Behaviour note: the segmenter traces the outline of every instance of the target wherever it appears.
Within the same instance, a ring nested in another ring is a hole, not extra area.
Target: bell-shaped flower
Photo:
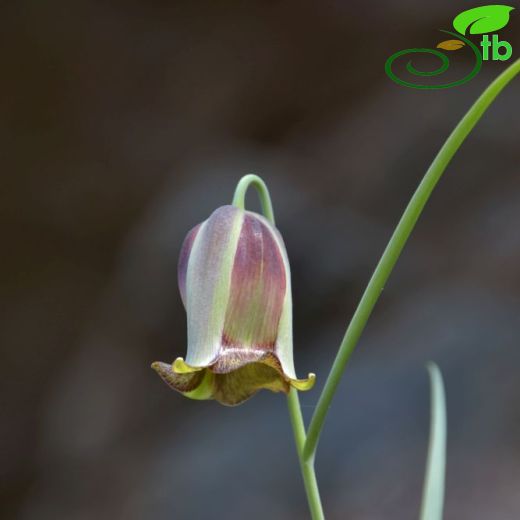
[[[191,230],[183,243],[178,266],[178,280],[181,297],[187,313],[188,343],[186,361],[179,357],[171,364],[156,362],[151,366],[170,387],[193,399],[214,399],[226,405],[238,405],[261,389],[288,392],[291,386],[299,390],[308,390],[314,385],[314,374],[303,380],[296,379],[293,358],[292,317],[292,301],[289,264],[283,240],[276,228],[260,215],[231,206],[224,206],[214,211],[208,219]]]

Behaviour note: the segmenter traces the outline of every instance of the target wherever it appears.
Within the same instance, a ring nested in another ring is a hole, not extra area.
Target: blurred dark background
[[[301,396],[306,416],[310,415],[346,326],[375,265],[405,205],[440,145],[479,93],[506,65],[489,62],[468,85],[442,91],[405,89],[389,81],[382,66],[389,55],[405,47],[434,47],[457,13],[479,4],[469,2],[257,1],[40,2],[19,0],[0,4],[0,90],[2,279],[1,284],[2,413],[0,437],[1,518],[10,519],[303,519],[308,515],[283,396],[263,392],[236,409],[209,402],[192,402],[170,391],[149,367],[153,360],[172,360],[186,351],[185,317],[176,286],[176,260],[184,234],[219,206],[230,202],[235,184],[244,173],[257,172],[268,182],[293,269],[297,373],[317,372],[317,389]],[[383,294],[335,398],[318,452],[317,469],[328,519],[417,519],[427,446],[429,398],[425,361],[433,358],[443,369],[448,397],[449,431],[446,519],[520,519],[520,231],[520,78],[498,98],[449,166]],[[514,10],[509,28],[501,31],[519,55],[520,18]],[[472,67],[467,49],[454,56],[454,78]]]

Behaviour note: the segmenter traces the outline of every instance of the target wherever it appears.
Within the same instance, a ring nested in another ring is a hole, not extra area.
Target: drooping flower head
[[[315,381],[313,373],[305,380],[296,379],[293,359],[292,318],[292,300],[289,264],[283,240],[277,229],[260,215],[231,206],[224,206],[214,211],[208,219],[191,230],[187,236],[182,247],[178,267],[178,280],[181,297],[187,313],[188,331],[188,347],[186,359],[178,358],[171,365],[157,361],[151,365],[169,386],[194,399],[215,399],[224,404],[235,405],[249,398],[260,389],[288,392],[290,385],[302,391],[310,389]]]

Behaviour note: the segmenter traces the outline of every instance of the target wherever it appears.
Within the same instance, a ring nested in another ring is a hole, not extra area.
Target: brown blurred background
[[[235,183],[245,173],[256,172],[267,180],[292,264],[295,307],[296,362],[298,373],[317,372],[317,389],[301,396],[306,416],[310,415],[349,318],[402,210],[442,142],[479,93],[506,65],[489,62],[469,84],[444,91],[411,90],[395,85],[383,73],[387,56],[403,48],[435,45],[458,12],[478,5],[471,2],[253,1],[42,2],[18,0],[0,5],[0,122],[2,261],[1,297],[2,407],[0,438],[1,518],[30,520],[151,519],[303,519],[308,515],[283,396],[263,392],[237,409],[187,400],[168,390],[148,365],[186,354],[185,317],[176,286],[176,260],[184,234],[218,206],[230,202]],[[511,520],[520,518],[520,146],[519,78],[496,101],[447,170],[387,286],[335,398],[318,452],[317,469],[328,519],[417,519],[427,444],[429,401],[425,361],[437,360],[446,378],[449,430],[446,519]],[[514,10],[508,30],[500,31],[520,53],[520,16]],[[458,50],[454,77],[470,69],[469,54]]]

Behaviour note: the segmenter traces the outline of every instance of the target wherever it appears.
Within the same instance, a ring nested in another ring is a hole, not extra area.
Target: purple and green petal
[[[245,214],[235,256],[232,274],[230,294],[223,329],[221,355],[234,357],[234,353],[244,352],[254,357],[266,352],[274,352],[278,332],[278,328],[287,286],[285,268],[280,252],[270,229],[262,222],[250,214]]]

